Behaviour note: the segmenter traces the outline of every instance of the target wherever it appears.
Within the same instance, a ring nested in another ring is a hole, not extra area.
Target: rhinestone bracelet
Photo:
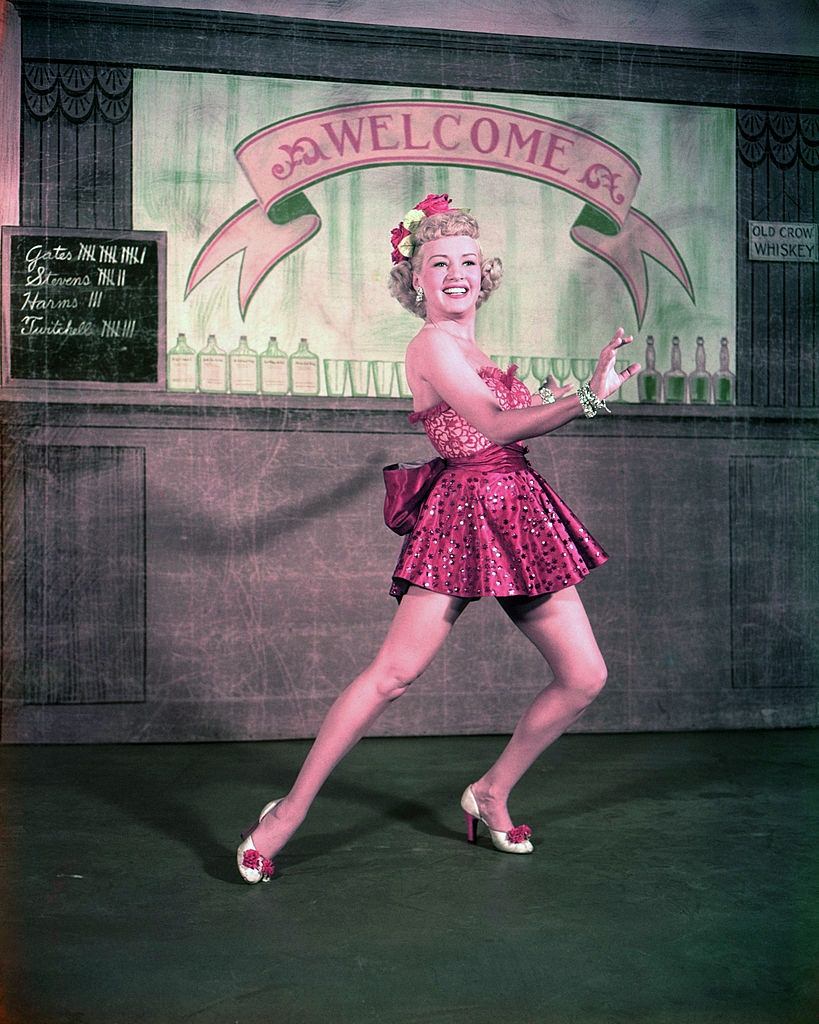
[[[607,412],[612,413],[603,399],[598,398],[592,390],[588,381],[581,384],[575,389],[586,418],[593,418],[601,408]]]
[[[538,389],[538,393],[543,404],[553,404],[556,400],[554,395],[547,385],[546,381],[543,381]]]

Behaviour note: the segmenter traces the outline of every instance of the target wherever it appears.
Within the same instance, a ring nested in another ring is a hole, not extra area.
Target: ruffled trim
[[[499,378],[508,390],[511,389],[513,383],[516,377],[517,364],[511,363],[505,372],[494,364],[482,367],[478,371],[479,375],[483,377],[487,376]]]
[[[477,373],[482,379],[491,378],[499,379],[509,391],[516,377],[517,364],[510,364],[506,371],[502,371],[496,364],[488,364],[478,368]],[[443,400],[435,405],[424,410],[410,413],[408,419],[410,424],[415,424],[434,417],[451,408],[447,402]]]

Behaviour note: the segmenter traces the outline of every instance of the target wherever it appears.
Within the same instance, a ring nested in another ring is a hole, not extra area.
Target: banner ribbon
[[[330,177],[367,167],[414,164],[456,166],[513,174],[561,188],[585,203],[569,234],[575,243],[609,263],[625,282],[641,327],[648,299],[648,279],[644,256],[653,258],[675,276],[694,302],[693,288],[685,264],[668,235],[650,218],[632,206],[641,175],[637,163],[611,143],[577,126],[516,110],[484,104],[437,101],[386,101],[331,107],[289,118],[260,129],[238,144],[233,152],[257,196],[214,231],[194,260],[188,276],[185,297],[226,260],[242,252],[237,298],[242,318],[262,280],[282,260],[306,242],[321,229],[321,217],[304,194],[306,188]]]

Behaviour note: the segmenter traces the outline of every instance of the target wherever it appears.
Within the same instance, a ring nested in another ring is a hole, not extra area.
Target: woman
[[[491,595],[548,662],[554,678],[527,709],[498,760],[465,790],[461,802],[466,817],[468,839],[474,842],[479,821],[488,828],[493,844],[502,851],[517,854],[533,852],[528,825],[514,826],[506,806],[511,790],[543,750],[580,716],[606,682],[606,667],[574,585],[608,557],[560,498],[527,464],[520,440],[546,434],[578,416],[593,417],[608,397],[641,368],[635,363],[619,374],[614,368],[616,351],[633,340],[620,329],[604,348],[590,381],[575,390],[549,378],[534,396],[514,375],[513,368],[504,373],[476,346],[475,312],[501,281],[501,261],[482,258],[476,221],[464,211],[452,210],[448,196],[427,196],[393,232],[391,294],[425,321],[406,352],[406,376],[414,398],[413,420],[422,421],[431,441],[448,462],[421,505],[416,523],[401,552],[391,591],[400,600],[397,612],[375,659],[335,700],[289,794],[264,806],[257,824],[236,851],[240,874],[249,883],[269,880],[275,869],[271,859],[298,827],[327,776],[391,702],[399,698],[431,662],[469,601]]]

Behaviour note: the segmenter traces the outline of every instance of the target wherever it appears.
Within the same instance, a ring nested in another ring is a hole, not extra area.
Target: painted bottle
[[[194,349],[187,344],[186,335],[179,332],[175,346],[167,352],[166,389],[172,392],[195,392],[197,388],[196,355]]]
[[[661,375],[656,369],[656,355],[655,344],[653,336],[649,335],[646,340],[646,346],[644,368],[640,372],[637,379],[638,389],[638,398],[640,403],[658,403],[661,399]]]
[[[713,376],[714,398],[715,404],[726,405],[732,405],[736,403],[736,377],[730,370],[730,356],[727,337],[722,337],[720,342],[719,361],[719,370],[715,372]]]
[[[680,341],[677,336],[672,336],[671,367],[663,376],[663,387],[665,402],[672,404],[680,404],[686,402],[686,376],[681,366],[681,354]]]
[[[279,395],[287,394],[289,386],[288,358],[285,352],[279,348],[276,337],[271,335],[267,349],[260,355],[260,367],[261,389],[262,394]]]
[[[209,334],[205,346],[197,355],[197,371],[199,391],[203,393],[226,393],[228,384],[228,377],[227,354],[218,346],[215,334]]]
[[[300,338],[298,350],[289,356],[289,374],[290,390],[293,395],[319,395],[320,384],[319,375],[319,361],[317,356],[309,350],[306,338]]]
[[[695,363],[695,370],[689,375],[689,385],[690,403],[695,404],[709,404],[713,401],[711,376],[706,369],[706,355],[703,337],[698,336],[696,340]]]
[[[249,347],[247,335],[241,335],[237,347],[229,353],[229,369],[230,391],[235,394],[256,394],[259,389],[259,361],[256,352]]]

